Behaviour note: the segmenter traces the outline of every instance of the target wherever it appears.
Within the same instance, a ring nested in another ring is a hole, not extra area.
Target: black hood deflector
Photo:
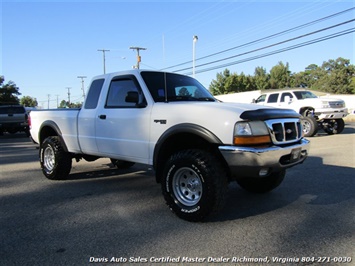
[[[302,116],[299,114],[291,109],[284,109],[270,108],[267,108],[263,109],[251,110],[243,112],[240,116],[242,119],[251,121],[262,120],[262,121],[271,119],[288,118],[299,118]]]

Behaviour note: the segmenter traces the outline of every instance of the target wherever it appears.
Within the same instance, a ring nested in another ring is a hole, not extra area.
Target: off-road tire
[[[324,125],[324,121],[322,127],[325,132],[330,135],[336,134],[340,134],[344,129],[345,127],[345,123],[343,119],[333,119],[329,121],[328,120],[327,125]]]
[[[311,137],[317,134],[318,130],[318,124],[317,120],[314,117],[310,116],[303,116],[301,119],[301,121],[303,129],[303,133],[305,137]]]
[[[43,142],[40,147],[40,163],[42,170],[43,174],[49,179],[54,180],[63,180],[67,178],[70,172],[72,165],[72,158],[69,153],[65,152],[60,141],[59,137],[55,136],[47,137]]]
[[[219,160],[212,154],[206,151],[194,149],[175,152],[167,161],[164,170],[161,184],[163,194],[167,204],[173,213],[184,220],[198,222],[219,211],[224,206],[228,182],[227,175],[225,170]]]
[[[274,189],[280,185],[284,179],[285,175],[285,170],[281,170],[283,171],[273,173],[270,175],[265,177],[261,177],[255,178],[248,177],[237,179],[237,183],[244,189],[250,192],[257,193],[265,193],[270,191]]]

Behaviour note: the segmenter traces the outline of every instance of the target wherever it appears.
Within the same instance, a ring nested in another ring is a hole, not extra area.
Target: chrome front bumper
[[[219,150],[226,161],[233,177],[244,177],[248,176],[253,177],[257,177],[267,175],[273,172],[277,172],[303,162],[309,154],[310,143],[307,139],[302,139],[299,143],[282,147],[278,146],[274,146],[263,148],[232,146],[219,146]]]

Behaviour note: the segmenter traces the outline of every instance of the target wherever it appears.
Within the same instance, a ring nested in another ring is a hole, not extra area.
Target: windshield
[[[169,73],[145,71],[140,73],[141,74],[155,102],[176,101],[216,101],[216,100],[207,89],[206,89],[196,80],[190,77],[182,75]]]
[[[306,99],[311,98],[319,98],[316,95],[309,91],[294,91],[294,93],[298,100]]]

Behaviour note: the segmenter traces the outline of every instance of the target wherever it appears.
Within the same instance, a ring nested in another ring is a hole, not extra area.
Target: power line
[[[343,14],[355,9],[355,7],[354,7],[326,16],[321,18],[292,28],[273,34],[253,41],[230,48],[221,51],[205,56],[201,57],[195,60],[198,61],[204,59],[224,53],[233,50],[240,48],[249,46],[253,44],[259,43],[263,41],[267,40],[295,31],[299,29],[304,28],[309,26],[320,22]],[[186,62],[175,65],[165,68],[161,70],[165,70],[180,66],[187,64],[191,64],[192,60]]]
[[[355,21],[355,19],[351,20],[347,21],[331,26],[315,31],[305,34],[292,38],[276,43],[259,48],[242,53],[228,57],[221,59],[202,64],[199,65],[195,67],[198,67],[205,66],[227,60],[237,57],[252,53],[269,48],[282,44],[299,39],[324,31],[337,27],[344,25],[351,22]],[[175,72],[179,72],[191,69],[191,67],[181,69],[173,71]]]
[[[342,31],[332,34],[315,39],[298,44],[266,53],[259,55],[247,58],[232,62],[208,68],[196,71],[196,73],[201,73],[210,71],[238,64],[243,63],[254,60],[269,56],[280,53],[299,48],[317,43],[331,39],[355,32],[355,28],[350,28],[350,29]],[[192,75],[192,71],[187,73],[183,73],[186,75]]]

